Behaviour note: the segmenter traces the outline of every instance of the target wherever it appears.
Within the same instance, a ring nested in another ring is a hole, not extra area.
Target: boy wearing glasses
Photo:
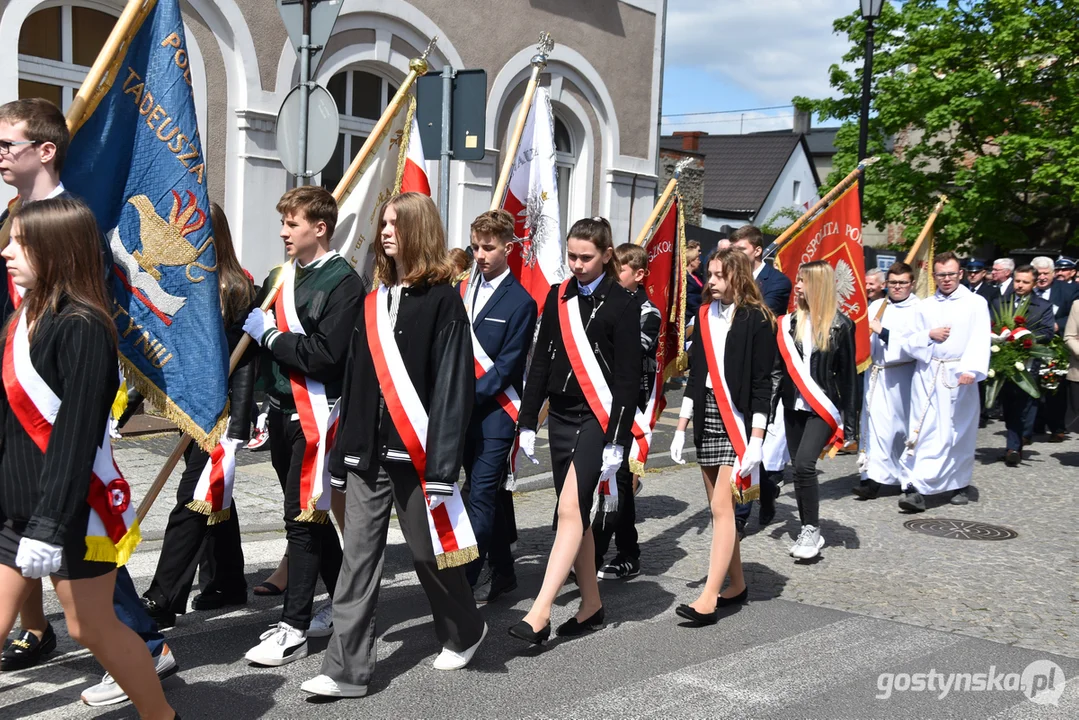
[[[869,309],[871,335],[870,339],[872,366],[864,375],[864,396],[861,424],[862,450],[859,455],[862,484],[852,490],[862,500],[876,499],[883,485],[900,486],[903,478],[902,456],[905,449],[910,403],[910,394],[915,368],[914,358],[907,352],[904,342],[913,329],[919,298],[913,294],[913,269],[906,263],[896,262],[887,270],[887,297],[873,301]]]
[[[979,419],[979,396],[976,384],[987,377],[990,352],[990,313],[985,299],[961,285],[962,275],[958,258],[951,251],[935,255],[932,272],[937,286],[936,293],[920,302],[914,311],[913,331],[906,339],[907,352],[916,359],[905,453],[903,457],[904,475],[902,479],[904,494],[898,503],[901,510],[920,512],[926,509],[924,495],[951,492],[950,502],[959,506],[967,503],[967,489],[972,477]]]

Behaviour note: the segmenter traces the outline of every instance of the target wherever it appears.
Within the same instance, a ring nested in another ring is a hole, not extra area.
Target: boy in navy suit
[[[476,268],[461,290],[473,331],[474,352],[481,365],[488,365],[487,369],[477,376],[474,408],[466,435],[464,462],[468,514],[478,543],[479,557],[466,568],[477,604],[489,602],[517,587],[511,551],[512,495],[503,488],[510,456],[517,430],[516,414],[519,409],[525,369],[537,319],[537,303],[510,272],[507,256],[514,240],[514,221],[509,213],[501,209],[484,212],[471,224],[471,245]],[[486,561],[490,572],[482,572]]]

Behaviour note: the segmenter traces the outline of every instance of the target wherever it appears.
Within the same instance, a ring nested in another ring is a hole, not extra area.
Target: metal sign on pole
[[[341,7],[341,0],[276,0],[277,7],[294,46],[299,54],[300,61],[297,162],[295,174],[303,185],[314,173],[310,170],[308,160],[309,105],[312,86],[311,75],[330,35]]]
[[[308,100],[307,121],[306,174],[311,175],[319,173],[330,160],[337,145],[340,119],[335,100],[326,88],[313,83]],[[276,136],[278,155],[288,173],[301,177],[300,163],[299,128],[301,117],[300,99],[301,87],[296,87],[287,95],[278,112],[276,124]]]

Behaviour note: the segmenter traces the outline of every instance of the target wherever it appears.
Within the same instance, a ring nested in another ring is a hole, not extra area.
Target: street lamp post
[[[874,20],[879,17],[882,10],[883,0],[860,0],[861,16],[866,20],[865,57],[864,62],[860,120],[858,158],[859,162],[865,159],[867,154],[870,94],[874,45],[873,39],[874,33]],[[859,183],[859,193],[861,202],[864,186],[864,178]]]

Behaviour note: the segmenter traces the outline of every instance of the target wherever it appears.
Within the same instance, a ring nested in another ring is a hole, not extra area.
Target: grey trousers
[[[367,687],[376,663],[375,645],[376,635],[375,619],[392,499],[404,537],[413,557],[415,569],[432,609],[436,636],[441,646],[457,651],[465,650],[481,640],[484,622],[476,606],[464,566],[439,570],[436,564],[426,513],[426,502],[416,472],[410,463],[389,462],[384,465],[387,476],[379,477],[377,465],[362,474],[350,473],[346,491],[345,524],[343,535],[343,561],[333,601],[334,631],[324,656],[322,673],[337,681]]]

